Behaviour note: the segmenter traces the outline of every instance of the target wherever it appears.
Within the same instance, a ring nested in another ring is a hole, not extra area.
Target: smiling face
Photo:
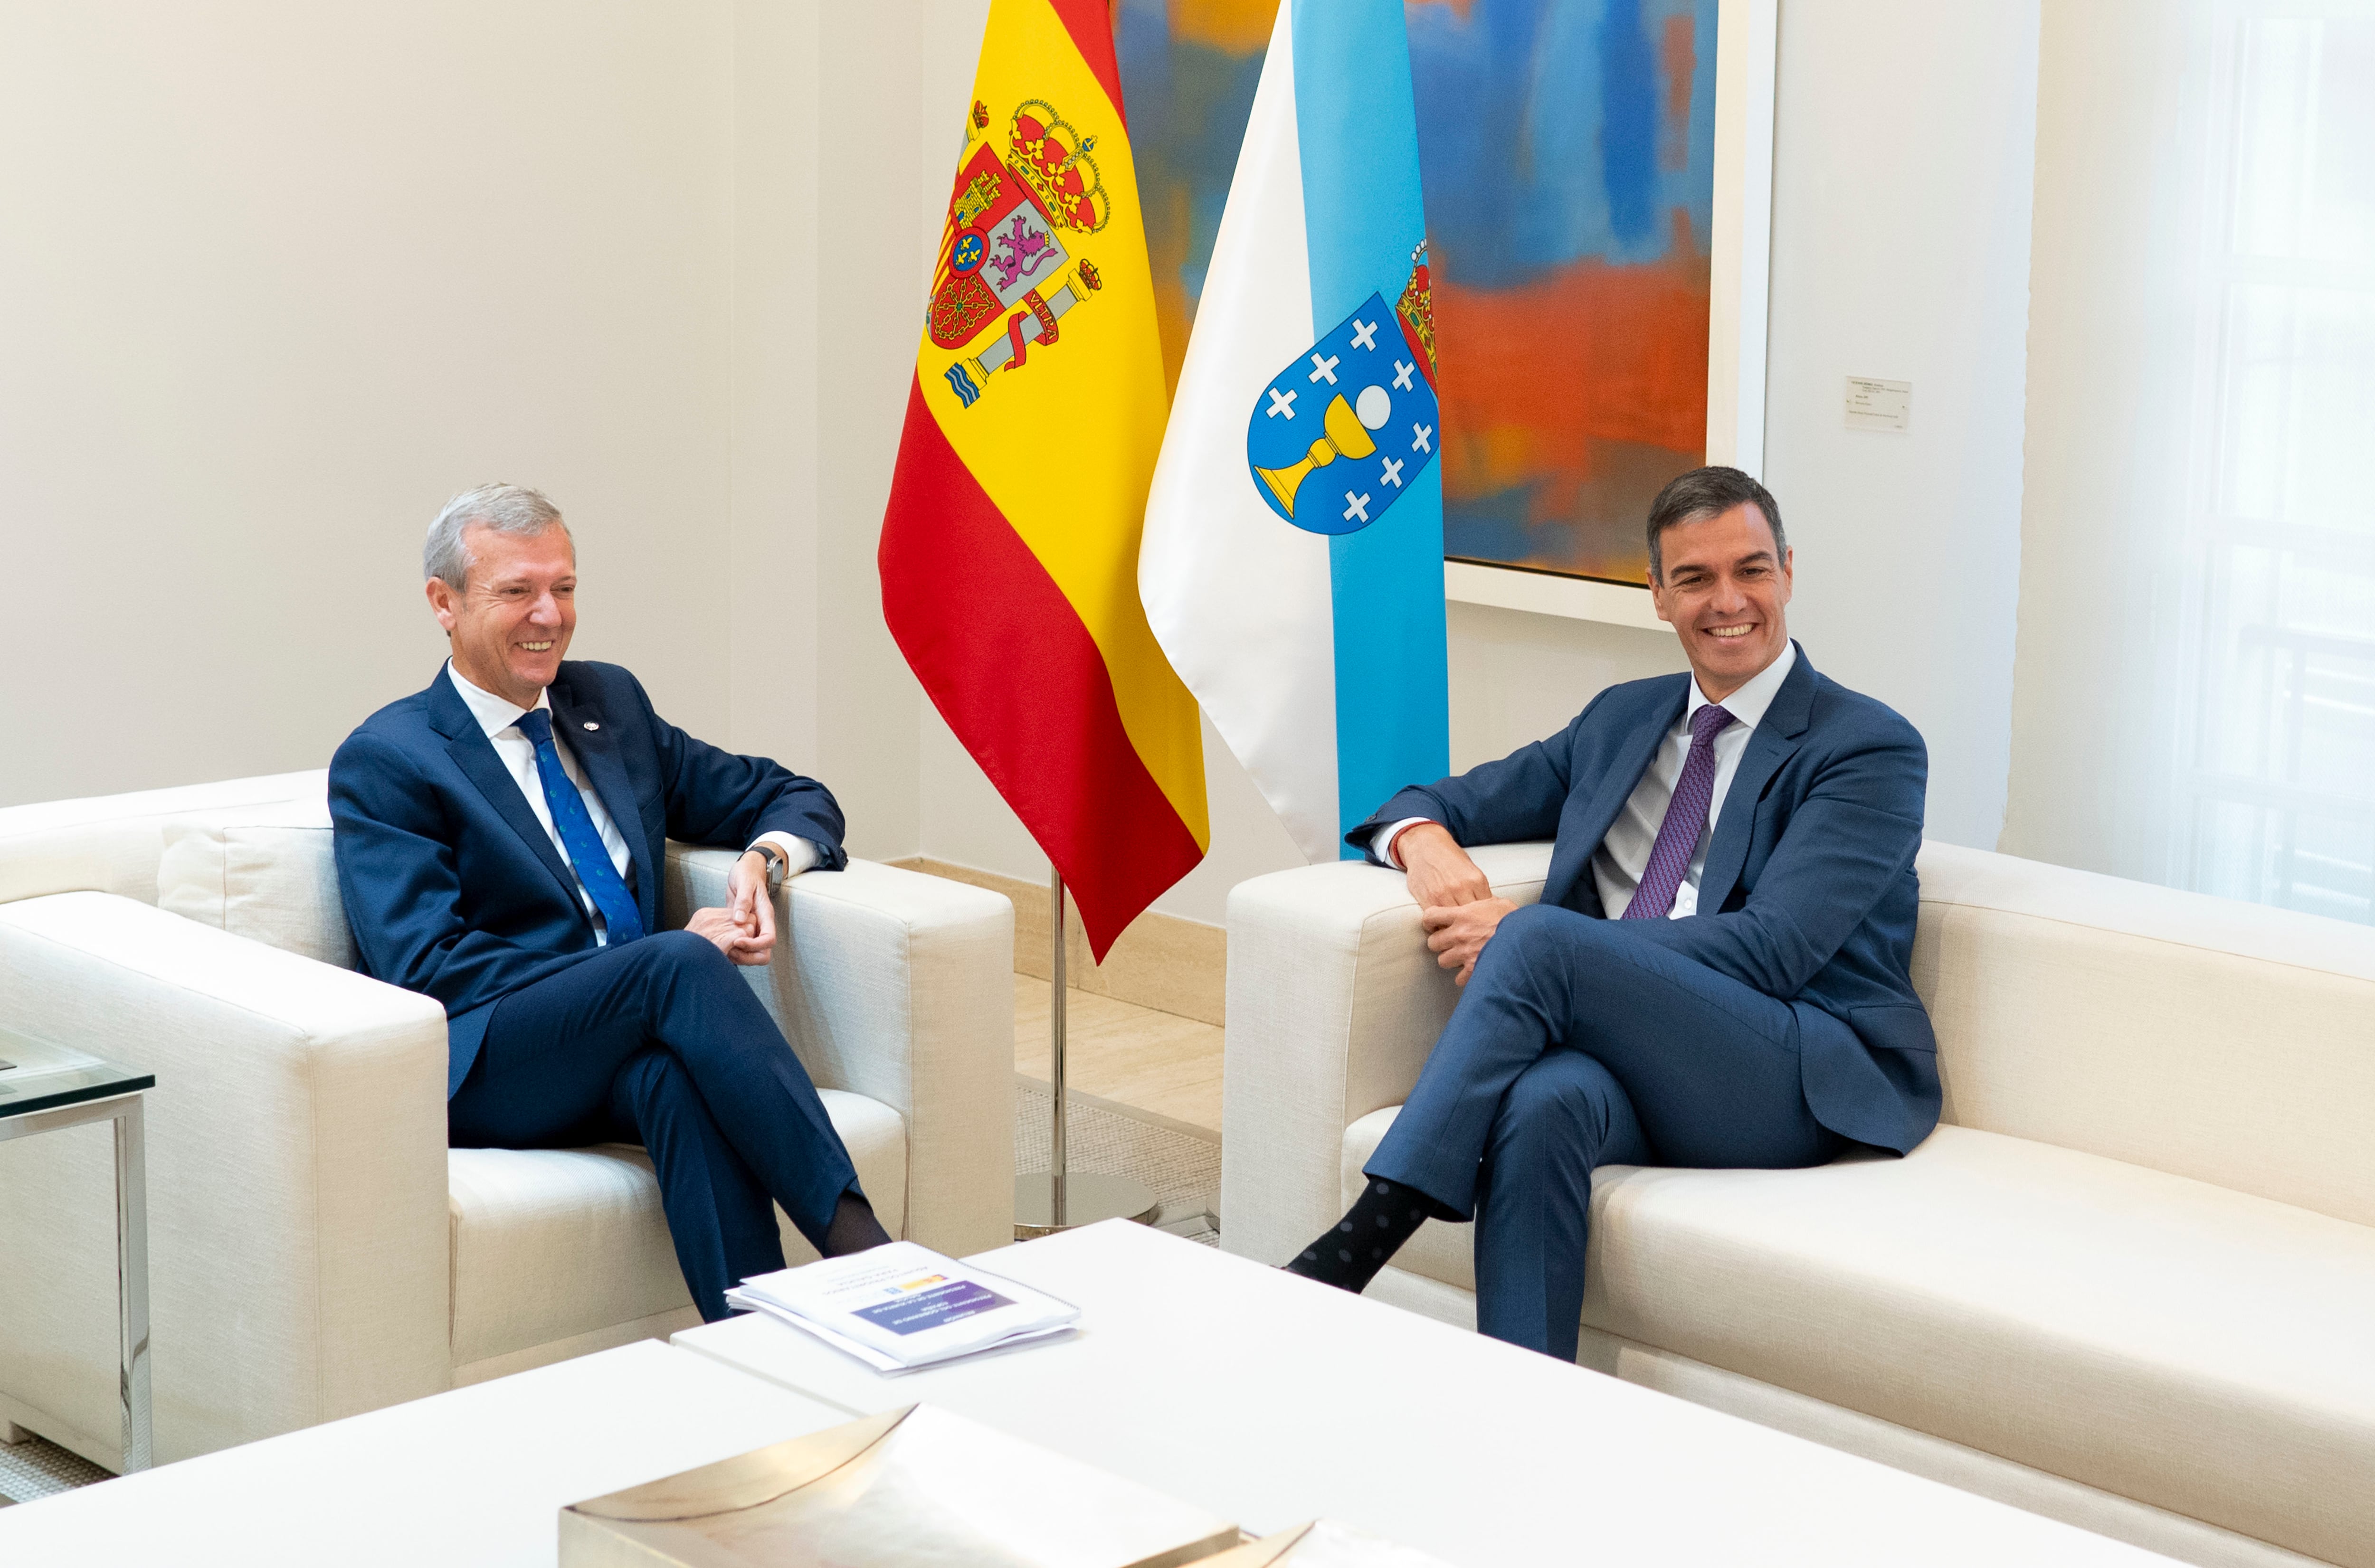
[[[1761,510],[1744,501],[1715,516],[1666,528],[1658,539],[1664,573],[1649,584],[1658,616],[1674,626],[1704,695],[1719,702],[1771,664],[1789,643],[1784,611],[1792,591],[1791,552],[1777,556],[1772,532]]]
[[[425,584],[432,610],[448,633],[455,668],[470,682],[523,708],[530,708],[554,678],[573,634],[575,621],[573,546],[566,528],[557,524],[532,536],[510,536],[474,523],[463,535],[469,563],[462,591],[435,577]]]

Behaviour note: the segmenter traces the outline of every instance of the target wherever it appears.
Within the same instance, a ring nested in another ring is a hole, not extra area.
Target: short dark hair
[[[1646,526],[1651,581],[1662,582],[1661,534],[1668,528],[1717,516],[1743,503],[1754,503],[1765,517],[1774,539],[1778,566],[1790,548],[1777,503],[1768,490],[1755,478],[1735,467],[1714,466],[1689,470],[1665,485],[1652,503]]]

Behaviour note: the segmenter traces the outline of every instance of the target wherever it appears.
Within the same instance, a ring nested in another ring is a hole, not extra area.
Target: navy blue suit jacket
[[[1703,869],[1696,916],[1625,922],[1627,930],[1794,1007],[1801,1022],[1802,1082],[1809,1108],[1824,1125],[1853,1140],[1907,1152],[1933,1128],[1942,1104],[1932,1029],[1908,974],[1920,901],[1914,862],[1921,840],[1927,749],[1914,726],[1885,706],[1817,674],[1800,646],[1795,665],[1748,740],[1717,820]],[[1441,821],[1462,845],[1555,838],[1542,901],[1598,918],[1603,915],[1589,863],[1667,733],[1682,717],[1692,677],[1683,673],[1607,688],[1560,734],[1457,777],[1401,791],[1347,838],[1365,848],[1377,827],[1414,816]]]
[[[496,1002],[600,950],[573,873],[443,667],[427,689],[374,713],[339,747],[328,773],[339,886],[365,974],[439,999],[449,1016],[449,1099],[474,1062]],[[826,787],[764,759],[738,756],[700,741],[658,717],[636,678],[619,666],[567,660],[549,690],[552,720],[626,841],[633,862],[629,876],[646,930],[659,929],[665,840],[742,849],[764,832],[779,830],[818,843],[823,869],[843,867],[843,815]]]

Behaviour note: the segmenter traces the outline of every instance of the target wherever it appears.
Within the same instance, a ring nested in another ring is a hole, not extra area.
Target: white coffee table
[[[1083,1324],[1076,1338],[889,1379],[780,1324],[750,1316],[679,1333],[673,1342],[858,1415],[925,1399],[1211,1509],[1260,1534],[1322,1514],[1475,1568],[1565,1562],[1739,1568],[1741,1564],[2164,1564],[2168,1559],[1128,1223],[1114,1221],[977,1256],[982,1265],[1079,1303]]]
[[[845,1421],[846,1413],[679,1350],[651,1340],[199,1457],[0,1511],[0,1561],[12,1568],[153,1568],[157,1565],[434,1565],[438,1568],[551,1568],[561,1506]]]

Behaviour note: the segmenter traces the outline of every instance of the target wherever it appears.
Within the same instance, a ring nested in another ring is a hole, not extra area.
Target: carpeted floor
[[[1068,1169],[1131,1176],[1151,1187],[1164,1206],[1155,1220],[1160,1228],[1207,1244],[1218,1246],[1217,1198],[1221,1166],[1219,1140],[1206,1130],[1073,1091],[1068,1123]],[[1046,1171],[1049,1161],[1051,1093],[1046,1082],[1017,1075],[1015,1157],[1018,1173]]]
[[[1216,1208],[1220,1172],[1220,1142],[1209,1131],[1074,1091],[1068,1126],[1068,1164],[1070,1169],[1128,1175],[1147,1184],[1163,1202],[1157,1226],[1187,1239],[1218,1246]],[[34,1500],[109,1478],[107,1471],[44,1440],[36,1438],[17,1445],[0,1444],[0,1506]],[[1045,1171],[1048,1162],[1051,1096],[1046,1083],[1017,1076],[1015,1149],[1017,1171]]]
[[[31,1501],[108,1479],[107,1471],[42,1439],[33,1438],[18,1444],[0,1444],[0,1505]]]

